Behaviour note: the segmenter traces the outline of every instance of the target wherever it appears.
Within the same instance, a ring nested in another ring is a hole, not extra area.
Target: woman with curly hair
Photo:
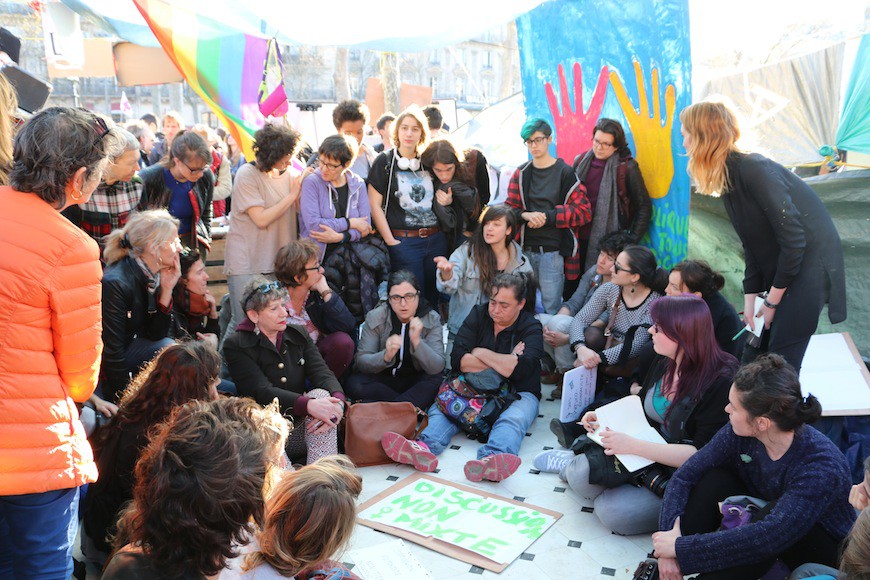
[[[110,550],[109,538],[114,534],[116,520],[123,504],[132,499],[133,488],[132,474],[142,448],[148,443],[147,434],[150,428],[164,420],[173,408],[192,400],[211,400],[217,398],[216,386],[220,379],[221,358],[211,345],[205,342],[191,341],[168,347],[138,375],[124,393],[117,413],[106,427],[101,430],[94,444],[100,477],[96,484],[91,484],[83,505],[84,527],[87,537],[83,542],[83,551],[88,558],[102,564]]]
[[[237,324],[246,319],[241,303],[245,286],[253,277],[263,275],[274,280],[274,260],[279,250],[296,237],[296,217],[293,208],[299,198],[303,178],[309,173],[300,173],[290,168],[301,139],[300,134],[291,128],[268,124],[254,134],[255,160],[239,168],[234,181],[224,269],[227,279],[232,313],[227,334],[235,330]]]
[[[350,541],[356,522],[356,501],[362,491],[362,478],[356,471],[352,462],[345,455],[324,458],[295,472],[285,475],[267,501],[264,525],[253,541],[246,547],[245,552],[230,562],[220,576],[219,580],[286,578],[309,578],[321,575],[328,577],[357,578],[340,565],[328,560],[338,555]],[[340,570],[344,575],[336,576]]]
[[[274,409],[261,407],[248,398],[227,398],[214,401],[192,401],[175,409],[167,420],[156,428],[136,467],[133,500],[121,516],[114,544],[117,550],[102,573],[103,580],[135,578],[199,578],[216,575],[249,539],[255,528],[264,525],[264,495],[268,490],[271,475],[276,471],[282,458],[281,451],[289,429],[287,422]]]

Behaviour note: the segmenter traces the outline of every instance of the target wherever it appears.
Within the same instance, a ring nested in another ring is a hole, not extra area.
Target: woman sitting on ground
[[[649,443],[626,434],[607,430],[602,435],[606,454],[622,453],[637,455],[657,463],[636,479],[640,487],[627,483],[609,489],[599,484],[602,475],[590,471],[591,462],[581,451],[582,445],[574,444],[579,453],[558,450],[546,451],[536,457],[534,466],[544,472],[558,472],[581,497],[594,501],[594,513],[608,529],[622,535],[649,533],[657,529],[664,488],[661,482],[708,442],[727,421],[725,410],[729,388],[738,364],[733,356],[723,352],[715,342],[709,310],[702,299],[689,295],[659,298],[651,306],[652,325],[649,332],[657,356],[649,367],[639,394],[649,423],[668,443]],[[591,409],[581,419],[579,432],[573,432],[560,441],[568,446],[583,429],[592,433],[597,424],[596,411]]]
[[[191,248],[184,248],[179,255],[181,274],[173,292],[173,313],[171,335],[180,340],[202,340],[207,342],[217,350],[220,334],[220,328],[216,300],[209,290],[207,284],[209,276],[199,253]]]
[[[448,250],[452,250],[471,238],[476,227],[481,210],[480,196],[476,188],[476,167],[471,167],[463,152],[459,149],[446,136],[431,142],[421,156],[421,164],[430,170],[434,177],[435,196],[440,204],[453,210],[455,217],[454,230],[448,233]],[[474,158],[476,163],[477,159],[475,151]],[[485,179],[488,181],[488,171]]]
[[[356,523],[356,501],[362,489],[362,478],[346,456],[335,456],[322,459],[297,471],[285,475],[267,501],[265,519],[262,529],[240,555],[230,562],[225,570],[220,573],[219,580],[282,578],[358,578],[339,564],[328,560],[341,554],[350,540]]]
[[[503,205],[485,207],[480,219],[480,226],[475,231],[470,241],[456,249],[451,255],[449,260],[442,256],[435,257],[437,270],[436,283],[438,291],[452,296],[449,303],[447,353],[448,361],[457,332],[474,306],[487,302],[489,298],[489,289],[496,275],[503,272],[511,273],[532,272],[531,266],[518,244],[513,240],[517,227],[517,218],[512,210]]]
[[[684,293],[692,293],[704,299],[710,309],[712,318],[716,341],[722,349],[740,359],[743,348],[743,339],[734,340],[735,335],[739,333],[743,325],[734,308],[722,295],[720,291],[724,286],[725,280],[721,273],[714,271],[707,262],[700,260],[684,260],[675,265],[670,273],[665,293],[672,296]]]
[[[371,214],[365,181],[349,170],[357,154],[357,145],[353,138],[341,134],[326,137],[319,147],[317,163],[319,168],[303,182],[300,199],[300,237],[315,240],[319,250],[317,258],[325,262],[327,256],[339,244],[351,241],[357,241],[371,233]]]
[[[577,288],[569,299],[565,301],[555,315],[540,312],[536,315],[544,327],[544,344],[545,352],[552,357],[556,365],[554,373],[548,377],[542,378],[543,382],[555,384],[557,388],[553,391],[552,398],[561,398],[562,378],[565,372],[573,368],[575,357],[569,345],[569,329],[574,316],[586,305],[600,286],[611,281],[612,266],[623,249],[630,244],[630,237],[627,233],[619,231],[602,236],[598,247],[599,253],[596,263],[583,274]],[[609,315],[604,313],[600,319],[606,324]]]
[[[169,338],[174,288],[181,275],[179,254],[182,248],[178,235],[178,221],[165,210],[152,210],[133,214],[124,228],[112,232],[106,238],[103,256],[107,265],[102,281],[102,337],[104,345],[101,369],[101,386],[103,397],[108,402],[116,402],[126,387],[131,373],[135,374],[162,349],[174,343],[173,339]]]
[[[442,380],[445,363],[442,326],[439,315],[421,295],[421,287],[416,277],[408,271],[403,270],[391,274],[388,282],[389,304],[382,304],[368,314],[362,330],[358,349],[355,359],[355,373],[347,380],[347,395],[355,400],[372,401],[409,401],[421,409],[427,409],[432,404]]]
[[[257,276],[246,286],[242,305],[247,317],[225,341],[223,351],[232,379],[237,386],[240,395],[253,398],[263,406],[277,399],[284,416],[292,416],[296,425],[287,442],[287,454],[294,460],[307,458],[308,464],[324,456],[337,454],[337,426],[344,413],[345,397],[340,384],[323,359],[305,327],[288,323],[286,306],[288,293],[279,283]]]
[[[353,359],[355,345],[353,337],[356,331],[356,321],[339,295],[330,288],[323,274],[323,269],[318,259],[319,249],[312,240],[296,240],[287,244],[279,251],[275,261],[275,276],[288,292],[287,309],[289,317],[288,324],[298,325],[305,328],[333,375],[339,378],[344,376]]]
[[[170,346],[151,362],[133,381],[124,393],[118,411],[109,424],[100,430],[95,446],[95,453],[100,474],[99,480],[90,486],[83,505],[84,525],[83,552],[87,558],[102,565],[111,550],[110,539],[115,533],[116,521],[123,505],[133,497],[133,471],[141,451],[148,443],[147,431],[168,417],[173,408],[192,400],[212,400],[217,398],[216,386],[220,379],[221,358],[210,343],[193,341]]]
[[[658,266],[652,251],[642,246],[632,245],[625,248],[613,263],[610,282],[602,285],[574,318],[569,329],[571,347],[577,358],[573,366],[591,368],[603,364],[605,374],[617,376],[628,376],[643,345],[649,341],[650,335],[644,329],[651,327],[650,310],[652,302],[661,296],[666,285],[667,273]],[[606,326],[596,322],[605,312],[609,316]],[[613,344],[608,347],[607,341],[608,332],[613,337]]]
[[[167,420],[155,429],[136,466],[133,499],[120,518],[114,545],[117,549],[101,576],[105,580],[124,580],[132,578],[201,578],[215,576],[239,553],[237,548],[250,538],[256,526],[262,526],[264,518],[264,493],[282,460],[281,453],[288,430],[287,422],[275,410],[262,408],[250,399],[233,397],[209,401],[192,401],[174,410]]]
[[[652,536],[662,580],[699,573],[702,579],[719,578],[732,580],[761,578],[778,558],[792,569],[809,561],[836,567],[841,540],[846,537],[855,519],[855,511],[848,502],[851,480],[844,456],[827,437],[809,425],[821,417],[821,405],[813,395],[803,396],[797,373],[780,355],[768,354],[741,368],[737,373],[729,393],[729,422],[700,450],[686,461],[670,480],[660,516],[660,531]],[[719,531],[721,519],[717,503],[732,495],[749,495],[768,503],[749,524]]]

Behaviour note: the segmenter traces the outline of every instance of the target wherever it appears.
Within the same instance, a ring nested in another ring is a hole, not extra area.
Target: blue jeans
[[[478,460],[494,454],[505,453],[517,455],[526,433],[538,414],[539,401],[534,394],[527,392],[517,394],[521,397],[512,403],[495,422],[491,431],[488,442],[480,447],[477,452]],[[442,413],[435,402],[428,410],[429,422],[427,427],[420,436],[420,441],[425,443],[433,454],[438,455],[449,445],[451,438],[460,431],[459,426]]]
[[[73,572],[72,556],[78,523],[79,487],[39,493],[5,496],[0,496],[0,578],[23,579],[34,580],[38,579],[67,580]]]
[[[389,247],[389,253],[392,271],[408,270],[416,276],[422,288],[423,295],[433,307],[437,307],[439,300],[439,294],[436,288],[436,270],[434,258],[438,256],[448,257],[446,236],[442,231],[425,238],[413,237],[396,237],[401,243]]]
[[[547,252],[535,251],[529,251],[523,250],[524,254],[528,258],[537,279],[537,283],[540,290],[544,309],[547,314],[555,315],[563,303],[564,273],[564,259],[558,251]]]

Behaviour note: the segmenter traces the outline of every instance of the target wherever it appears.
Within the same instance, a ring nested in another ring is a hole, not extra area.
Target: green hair
[[[521,130],[520,136],[524,141],[529,139],[535,132],[542,132],[546,137],[550,137],[552,134],[552,128],[548,122],[540,118],[533,118],[526,121]]]

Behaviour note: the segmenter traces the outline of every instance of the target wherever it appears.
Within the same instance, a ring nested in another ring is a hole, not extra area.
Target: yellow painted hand
[[[635,59],[634,66],[638,90],[639,112],[633,105],[617,72],[611,70],[610,78],[614,91],[629,125],[637,149],[636,158],[651,198],[656,199],[667,195],[674,173],[671,138],[675,107],[675,87],[670,83],[666,88],[664,99],[665,103],[665,119],[661,117],[659,86],[659,71],[654,66],[651,73],[651,91],[653,99],[653,109],[651,115],[641,64]]]

